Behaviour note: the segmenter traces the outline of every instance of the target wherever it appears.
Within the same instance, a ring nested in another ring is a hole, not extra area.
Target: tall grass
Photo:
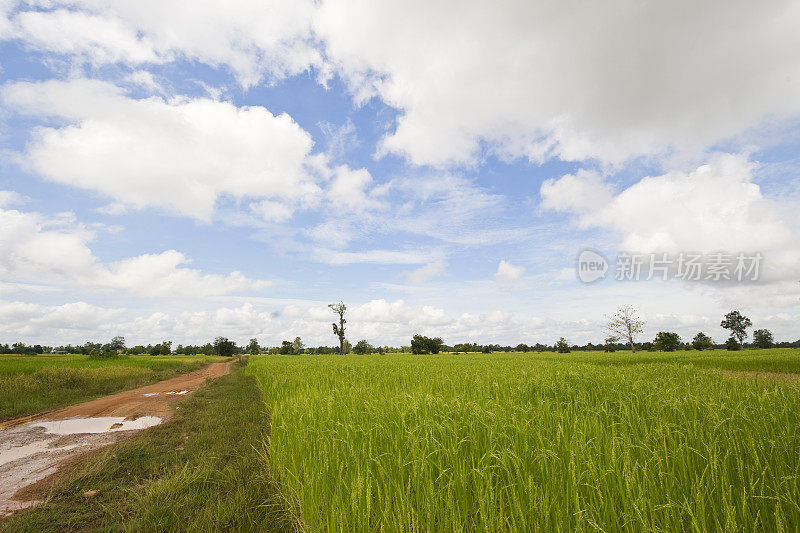
[[[670,354],[659,355],[665,361],[608,365],[610,357],[584,363],[579,353],[559,357],[536,354],[446,355],[432,356],[268,356],[255,358],[247,369],[258,378],[273,419],[271,465],[282,481],[284,493],[300,511],[307,531],[473,531],[593,531],[597,530],[666,531],[790,531],[800,527],[800,387],[797,382],[777,382],[727,377],[718,370],[700,370],[691,364],[669,361]]]
[[[0,356],[0,421],[75,403],[118,391],[133,388],[176,376],[199,368],[220,358],[205,357],[147,356],[129,356],[100,360],[81,355],[59,356]]]

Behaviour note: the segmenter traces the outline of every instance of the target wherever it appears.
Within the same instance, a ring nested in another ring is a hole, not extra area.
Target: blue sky
[[[299,335],[310,344],[334,344],[327,303],[343,299],[351,308],[351,339],[400,346],[415,332],[441,336],[448,342],[553,343],[562,335],[577,343],[602,341],[605,317],[624,305],[635,305],[646,320],[645,341],[661,330],[676,330],[687,340],[701,329],[722,342],[721,315],[736,307],[785,341],[799,338],[800,296],[799,184],[800,40],[790,22],[800,9],[795,1],[758,8],[749,4],[646,6],[627,1],[610,6],[507,2],[497,5],[399,2],[182,2],[6,2],[0,11],[0,342],[81,342],[123,335],[131,342],[202,342],[219,335],[271,345]],[[760,279],[741,283],[652,281],[582,283],[575,272],[577,254],[588,247],[613,259],[620,250],[641,253],[763,253]]]

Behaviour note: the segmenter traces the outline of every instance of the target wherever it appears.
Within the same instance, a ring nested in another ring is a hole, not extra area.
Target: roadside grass
[[[123,390],[134,388],[177,376],[200,368],[212,362],[224,360],[218,357],[146,356],[124,356],[108,359],[91,359],[84,355],[57,355],[11,356],[0,356],[0,421],[77,403]]]
[[[800,526],[800,382],[723,378],[722,369],[781,370],[796,368],[800,350],[763,352],[684,354],[475,354],[331,356],[254,356],[246,371],[257,377],[273,418],[270,462],[291,505],[300,510],[307,531],[796,531]]]
[[[255,379],[246,375],[237,364],[231,374],[213,380],[182,400],[174,417],[160,426],[153,427],[130,439],[114,445],[78,464],[58,479],[49,491],[47,502],[34,508],[18,512],[0,523],[0,532],[49,531],[288,531],[299,528],[297,520],[285,505],[268,467],[268,446],[270,421]],[[97,494],[90,498],[82,496],[88,490],[97,490]]]

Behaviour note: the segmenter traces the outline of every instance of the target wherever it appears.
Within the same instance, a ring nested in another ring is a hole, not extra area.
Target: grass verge
[[[270,473],[268,451],[270,420],[255,379],[244,374],[238,364],[230,374],[213,380],[180,402],[178,411],[171,420],[106,449],[66,470],[47,491],[45,504],[19,512],[0,522],[0,532],[46,531],[289,531],[298,528],[297,521],[282,500],[277,484]],[[95,496],[87,498],[84,493],[91,490],[98,491]]]

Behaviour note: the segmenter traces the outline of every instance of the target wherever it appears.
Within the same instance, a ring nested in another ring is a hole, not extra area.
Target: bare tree
[[[636,351],[634,342],[637,335],[643,332],[644,321],[638,317],[638,313],[635,307],[629,305],[623,307],[613,316],[609,318],[609,322],[606,328],[611,335],[618,338],[627,340],[632,352]]]
[[[338,326],[335,322],[332,325],[334,334],[338,336],[340,344],[340,354],[345,354],[345,345],[346,341],[345,336],[345,325],[346,321],[344,317],[346,310],[346,305],[342,302],[328,305],[339,318],[339,322]]]

